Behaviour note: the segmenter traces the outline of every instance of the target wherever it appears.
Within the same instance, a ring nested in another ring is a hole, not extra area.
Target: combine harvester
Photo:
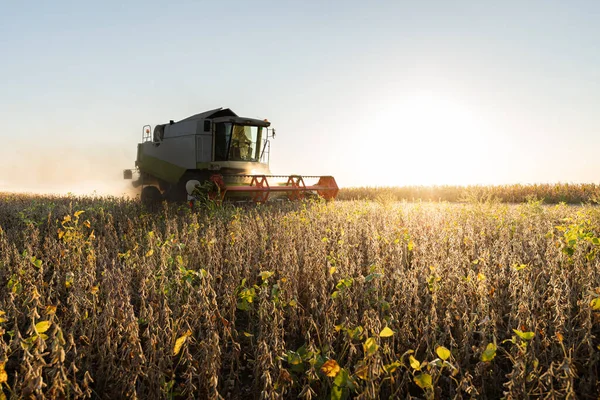
[[[150,124],[143,127],[142,142],[138,144],[136,168],[124,170],[124,179],[133,179],[134,172],[138,177],[132,183],[134,187],[141,187],[141,201],[147,205],[163,201],[193,201],[201,190],[206,190],[209,197],[218,201],[225,200],[263,202],[273,199],[286,199],[294,200],[316,195],[332,201],[336,196],[339,189],[333,176],[269,175],[270,139],[276,136],[268,121],[237,116],[232,110],[219,108],[191,116],[183,120],[155,126],[152,136]]]

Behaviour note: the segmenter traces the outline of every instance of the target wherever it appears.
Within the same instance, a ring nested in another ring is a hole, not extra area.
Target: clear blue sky
[[[279,132],[272,146],[271,169],[275,173],[333,174],[343,186],[449,183],[592,182],[600,181],[600,32],[600,1],[280,1],[181,1],[177,2],[103,1],[5,2],[0,27],[0,117],[4,142],[0,152],[5,164],[0,180],[7,189],[21,175],[34,184],[118,178],[123,168],[132,167],[142,125],[181,119],[212,107],[230,107],[240,115],[269,119]]]

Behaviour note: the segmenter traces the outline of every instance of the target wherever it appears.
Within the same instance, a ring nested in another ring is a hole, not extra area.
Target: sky
[[[271,146],[271,172],[277,174],[334,175],[341,186],[400,186],[404,185],[599,182],[600,177],[600,51],[600,2],[596,1],[343,1],[101,1],[64,1],[12,2],[0,0],[3,12],[0,27],[0,86],[1,156],[0,190],[125,191],[127,182],[121,179],[123,168],[133,168],[143,125],[183,119],[193,114],[218,107],[231,107],[238,115],[269,120],[278,132]]]

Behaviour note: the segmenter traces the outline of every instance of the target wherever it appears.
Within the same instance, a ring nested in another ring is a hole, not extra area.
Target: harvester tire
[[[153,186],[145,186],[142,190],[141,195],[141,199],[142,203],[148,206],[153,206],[151,205],[159,204],[163,199],[162,195],[160,191],[157,187]]]

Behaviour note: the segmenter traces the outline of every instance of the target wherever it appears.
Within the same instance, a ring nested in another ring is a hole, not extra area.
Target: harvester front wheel
[[[153,186],[146,186],[142,189],[141,196],[141,200],[144,205],[151,206],[159,203],[164,199],[160,191],[157,187]]]

